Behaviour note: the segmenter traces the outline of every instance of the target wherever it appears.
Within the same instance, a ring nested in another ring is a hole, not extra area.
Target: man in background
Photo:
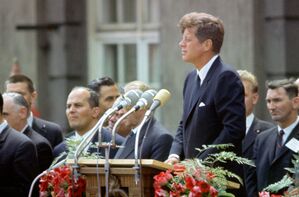
[[[66,114],[70,127],[75,130],[70,134],[68,138],[76,141],[80,141],[86,138],[92,132],[92,128],[95,126],[98,121],[100,111],[99,106],[99,101],[98,94],[94,91],[86,87],[74,87],[69,94],[67,99],[66,106]],[[67,152],[69,151],[65,141],[55,147],[53,153],[55,157],[59,156],[61,152]],[[102,142],[111,142],[111,133],[105,128],[101,130],[102,136]],[[120,145],[123,141],[123,138],[117,135],[116,138],[116,144]],[[87,150],[89,153],[93,153],[97,151],[97,148],[90,146]],[[110,149],[110,158],[113,158],[116,152],[116,149]],[[92,143],[98,142],[98,133],[92,138]],[[101,156],[105,157],[105,152],[103,148],[99,149]]]
[[[167,158],[173,140],[173,136],[170,133],[159,121],[152,117],[144,124],[140,131],[139,140],[139,144],[138,149],[140,153],[140,159],[153,159],[163,161]],[[143,119],[146,109],[139,109],[139,110],[131,114],[121,122],[119,126],[116,130],[118,133],[126,138],[125,142],[122,144],[123,148],[120,148],[116,154],[115,159],[134,159],[135,144],[137,132],[139,125]],[[129,83],[125,87],[125,93],[131,90],[140,90],[144,92],[150,89],[148,85],[140,81],[134,81]],[[131,108],[128,107],[117,112],[110,120],[110,129],[116,121]]]
[[[99,110],[100,108],[99,117],[101,117],[105,112],[105,111],[112,107],[112,106],[115,101],[120,95],[118,88],[116,84],[111,78],[106,76],[107,77],[98,78],[93,80],[89,83],[87,87],[98,93],[99,97]]]
[[[0,183],[0,192],[1,196],[28,196],[29,189],[32,181],[38,173],[38,164],[35,145],[33,143],[29,138],[11,128],[3,118],[3,98],[0,92],[0,172],[1,176]]]
[[[35,131],[47,139],[50,143],[52,147],[53,148],[63,140],[62,131],[62,129],[58,124],[41,119],[33,116],[32,112],[31,112],[27,120],[30,127]],[[37,92],[34,87],[32,80],[28,77],[24,75],[20,74],[18,75],[14,75],[9,77],[7,81],[5,83],[6,92],[16,92],[22,95],[26,100],[29,105],[29,106],[31,110],[32,103],[36,100],[37,96]]]
[[[45,170],[48,169],[53,160],[52,149],[50,144],[47,139],[42,136],[33,130],[27,123],[27,119],[30,113],[30,109],[28,104],[22,95],[15,93],[11,93],[4,93],[3,96],[4,103],[3,110],[3,115],[10,127],[22,133],[32,140],[36,147],[37,153],[39,172],[40,173]]]
[[[246,133],[242,146],[242,151],[243,157],[244,157],[251,160],[253,159],[253,148],[254,142],[257,136],[258,135],[262,132],[275,126],[273,124],[259,119],[255,116],[253,112],[256,105],[259,99],[258,88],[258,83],[256,77],[251,73],[245,70],[237,70],[238,74],[239,74],[244,87],[245,93],[245,97],[246,119]],[[246,182],[247,182],[246,177],[247,179],[248,167],[244,165],[244,178],[245,186],[247,185]]]
[[[299,118],[297,114],[297,108],[299,104],[298,89],[293,80],[284,79],[286,80],[277,80],[268,82],[267,87],[267,93],[266,97],[267,107],[271,116],[272,120],[276,122],[277,126],[267,130],[258,135],[256,138],[254,146],[254,156],[253,158],[255,162],[256,168],[250,168],[247,179],[248,196],[257,196],[259,192],[267,186],[276,182],[280,181],[287,172],[285,168],[293,166],[291,161],[296,147],[287,145],[292,139],[298,147],[299,133]],[[282,194],[282,190],[280,194]]]

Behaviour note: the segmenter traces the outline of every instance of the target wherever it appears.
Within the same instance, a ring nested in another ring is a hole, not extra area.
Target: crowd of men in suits
[[[233,151],[238,155],[251,159],[255,162],[256,168],[228,163],[226,168],[245,178],[245,187],[233,192],[237,196],[257,196],[258,192],[266,186],[279,180],[286,174],[285,167],[291,167],[291,159],[295,148],[288,145],[291,140],[299,147],[299,120],[298,116],[299,102],[297,81],[286,79],[267,82],[266,104],[273,123],[258,119],[254,114],[254,109],[259,99],[257,78],[251,73],[245,70],[234,71],[230,66],[223,63],[219,55],[222,44],[224,33],[223,23],[220,19],[208,14],[192,12],[183,16],[179,23],[183,36],[179,45],[182,51],[182,59],[194,65],[195,69],[187,75],[184,85],[183,94],[184,101],[182,118],[174,137],[154,116],[146,121],[143,127],[139,128],[141,122],[147,109],[141,109],[129,116],[120,123],[116,129],[116,143],[123,148],[109,150],[109,158],[122,159],[133,159],[134,155],[136,132],[140,129],[139,142],[140,158],[157,160],[172,164],[176,163],[182,160],[196,157],[203,159],[216,150],[211,149],[200,154],[194,149],[206,144],[223,144],[230,143],[234,145]],[[32,180],[40,173],[49,168],[54,158],[69,150],[65,139],[82,140],[89,136],[95,126],[106,111],[111,107],[121,94],[117,85],[110,77],[104,77],[93,80],[85,86],[76,86],[69,92],[66,102],[66,116],[70,127],[73,131],[66,135],[58,124],[35,117],[31,111],[32,105],[37,96],[37,92],[32,81],[27,75],[17,74],[9,77],[5,84],[5,93],[0,95],[0,193],[4,196],[27,196]],[[105,124],[101,132],[101,141],[110,142],[112,138],[112,131],[118,119],[130,110],[132,106],[128,106],[114,113]],[[141,81],[132,81],[125,85],[124,94],[132,90],[137,90],[145,92],[151,89],[147,84]],[[100,155],[105,156],[105,149],[92,146],[87,146],[84,151],[91,153],[99,151]],[[96,143],[99,139],[98,133],[92,138],[91,142]],[[38,190],[33,194],[38,197]]]

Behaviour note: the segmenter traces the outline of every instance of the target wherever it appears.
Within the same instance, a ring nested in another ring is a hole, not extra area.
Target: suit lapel
[[[286,141],[282,147],[279,153],[274,159],[272,163],[273,163],[278,159],[284,155],[287,151],[292,151],[290,150],[285,146],[289,141],[290,140],[293,138],[299,139],[299,122],[288,137]]]
[[[190,99],[189,104],[190,102],[190,107],[187,109],[188,111],[186,118],[186,119],[187,120],[193,110],[198,102],[198,101],[202,99],[202,97],[207,90],[208,85],[210,80],[214,74],[216,70],[217,67],[219,67],[220,59],[220,57],[217,57],[216,59],[210,68],[210,69],[207,74],[204,80],[202,81],[200,89],[196,91],[196,92],[195,96],[191,98]],[[194,72],[193,79],[190,80],[193,82],[194,82],[189,89],[190,92],[188,93],[192,93],[192,91],[195,85],[194,84],[195,78],[197,74],[198,73]],[[191,95],[187,95],[189,96],[191,97]],[[188,104],[187,107],[189,106]]]
[[[251,126],[250,127],[247,134],[246,135],[243,142],[243,153],[247,151],[248,147],[249,149],[250,147],[254,142],[257,135],[259,129],[258,128],[257,121],[255,117],[254,119]]]
[[[5,142],[8,135],[9,130],[8,132],[8,130],[9,126],[7,125],[3,130],[1,134],[0,135],[0,149]]]

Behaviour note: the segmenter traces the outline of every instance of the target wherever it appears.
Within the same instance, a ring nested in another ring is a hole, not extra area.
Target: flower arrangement
[[[80,175],[76,180],[73,176],[72,172],[72,168],[68,165],[64,165],[54,169],[48,172],[48,173],[41,177],[39,186],[40,192],[40,197],[73,197],[81,197],[85,195],[86,187],[86,181],[84,177]]]
[[[158,175],[154,176],[154,181],[155,197],[167,196],[174,197],[179,196],[198,197],[196,196],[209,197],[214,197],[219,196],[233,197],[234,195],[226,192],[228,182],[227,178],[234,178],[242,184],[242,179],[233,173],[226,170],[222,167],[218,166],[215,166],[216,162],[226,163],[228,161],[235,161],[241,164],[245,164],[253,166],[253,163],[247,159],[236,156],[236,154],[232,152],[220,151],[222,152],[211,154],[203,160],[199,159],[195,159],[185,160],[179,163],[174,165],[173,168],[166,171],[160,172]],[[210,148],[223,149],[234,146],[230,144],[223,144],[221,145],[215,145],[203,146],[203,149],[196,149],[201,152],[206,150]]]

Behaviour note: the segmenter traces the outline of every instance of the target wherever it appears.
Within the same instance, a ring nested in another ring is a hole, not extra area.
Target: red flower
[[[50,171],[45,175],[41,177],[39,186],[40,190],[40,196],[43,197],[52,196],[59,197],[63,197],[67,196],[72,197],[77,197],[82,196],[82,195],[86,190],[86,180],[82,177],[80,176],[77,181],[74,180],[72,176],[72,171],[70,167],[68,166],[62,166]]]
[[[210,191],[210,186],[207,182],[203,181],[199,181],[195,184],[200,187],[201,192],[206,193]]]
[[[192,189],[195,185],[196,184],[196,180],[192,177],[190,176],[186,176],[185,178],[186,186],[189,190],[193,190]]]
[[[259,192],[259,197],[270,197],[270,193],[265,191],[261,191],[263,192]]]

